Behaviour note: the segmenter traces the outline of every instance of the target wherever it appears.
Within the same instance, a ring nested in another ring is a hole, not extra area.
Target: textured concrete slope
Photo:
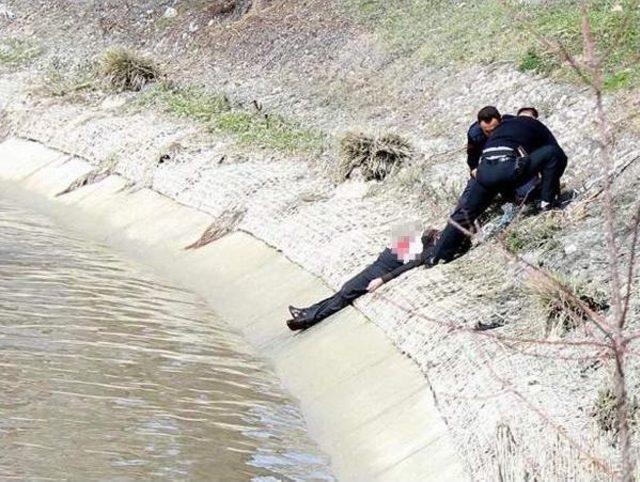
[[[416,366],[396,350],[379,329],[370,323],[356,309],[349,309],[306,332],[292,335],[283,324],[287,304],[292,300],[299,303],[310,302],[329,294],[330,290],[318,279],[287,260],[275,250],[245,233],[237,232],[198,250],[184,251],[184,247],[197,239],[212,221],[208,215],[176,203],[150,190],[129,191],[123,178],[112,176],[59,197],[54,196],[92,168],[89,164],[31,142],[9,139],[0,145],[0,180],[4,194],[18,197],[92,237],[126,251],[203,296],[226,321],[244,334],[273,365],[288,390],[299,399],[312,435],[331,457],[335,472],[340,480],[437,481],[463,480],[467,478],[450,442],[447,430],[438,413],[426,381]]]

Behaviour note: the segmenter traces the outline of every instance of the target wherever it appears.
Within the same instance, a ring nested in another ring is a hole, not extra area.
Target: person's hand
[[[381,278],[377,278],[375,279],[374,279],[368,284],[367,289],[368,292],[372,292],[384,284],[384,282]]]
[[[475,178],[477,173],[477,168],[476,168],[472,170],[471,171],[470,173],[471,177]]]

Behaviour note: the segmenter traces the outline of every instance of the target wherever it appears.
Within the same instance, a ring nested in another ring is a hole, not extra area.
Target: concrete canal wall
[[[59,196],[69,185],[94,169],[89,163],[31,141],[11,138],[0,144],[0,182],[4,193],[51,215],[70,228],[114,247],[154,267],[163,274],[204,297],[218,314],[239,331],[272,363],[284,386],[299,400],[311,434],[331,457],[333,468],[340,481],[451,481],[469,479],[451,441],[426,379],[414,362],[400,352],[375,324],[370,322],[356,309],[350,308],[303,333],[292,334],[284,324],[288,303],[305,304],[329,295],[331,291],[321,280],[287,259],[275,249],[247,233],[237,231],[199,249],[183,249],[198,239],[211,223],[210,215],[180,204],[149,189],[131,190],[123,177],[111,175],[100,181]]]

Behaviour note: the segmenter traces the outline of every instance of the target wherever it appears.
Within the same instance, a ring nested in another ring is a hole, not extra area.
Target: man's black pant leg
[[[434,253],[434,262],[442,261],[447,262],[451,261],[453,258],[467,250],[469,245],[469,237],[464,231],[472,231],[476,220],[487,208],[495,196],[495,191],[486,188],[473,178],[469,181],[459,200],[456,208],[451,216],[447,225],[437,243]]]
[[[560,193],[560,179],[564,172],[567,165],[567,157],[562,149],[556,145],[549,145],[539,148],[529,155],[529,162],[525,169],[527,177],[538,173],[542,173],[541,199],[546,202],[552,203]]]
[[[367,286],[372,280],[382,276],[391,271],[401,264],[399,260],[396,266],[386,264],[376,261],[345,283],[340,290],[334,295],[313,305],[305,310],[306,318],[318,322],[327,317],[341,310],[352,303],[357,298],[367,293]]]

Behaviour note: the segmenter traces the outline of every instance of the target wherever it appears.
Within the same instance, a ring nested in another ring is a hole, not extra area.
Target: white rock
[[[166,18],[173,18],[177,16],[178,14],[177,10],[176,9],[172,7],[168,7],[165,11],[163,15]]]
[[[198,29],[199,28],[196,22],[192,21],[189,26],[189,32],[192,33],[196,32]]]

